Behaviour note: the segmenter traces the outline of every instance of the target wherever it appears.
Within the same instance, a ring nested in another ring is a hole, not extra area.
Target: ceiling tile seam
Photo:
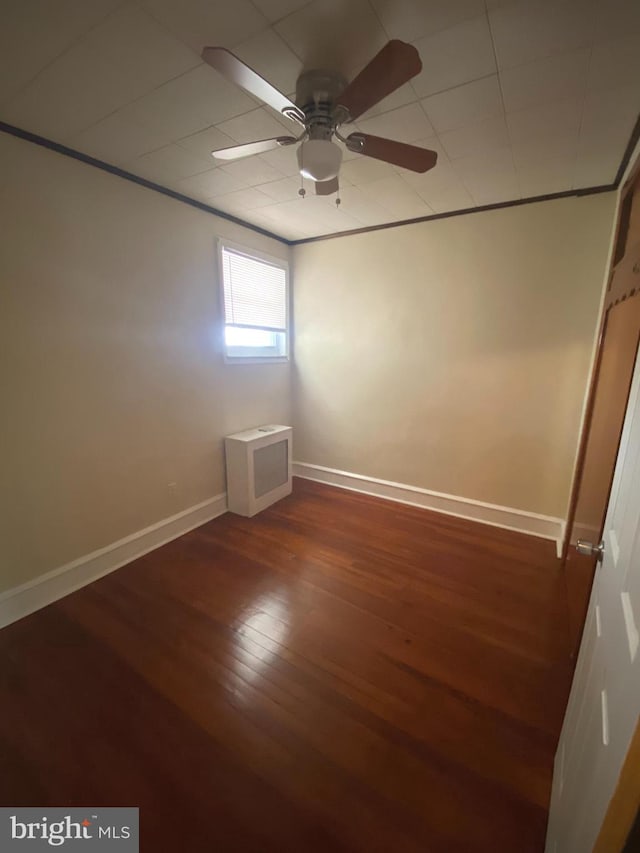
[[[8,98],[1,103],[0,106],[8,105],[21,94],[50,67],[86,37],[90,33],[106,22],[110,18],[120,12],[122,8],[128,5],[132,5],[130,0],[122,0],[119,4],[70,42],[63,50],[50,60],[41,68],[22,86]]]
[[[435,209],[428,203],[406,179],[399,168],[394,168],[395,173],[402,181],[405,187],[409,189],[420,203],[429,209],[432,213],[436,213]],[[383,202],[378,202],[384,209],[388,210]],[[389,209],[389,213],[394,214]]]
[[[85,133],[118,113],[124,109],[138,103],[169,84],[174,82],[186,76],[205,64],[201,62],[188,69],[164,81],[133,100],[123,103],[114,110],[102,116],[102,117],[71,136],[67,136],[63,137],[63,141],[68,140],[81,133]],[[165,142],[157,147],[143,153],[148,154],[153,153],[166,147],[171,144],[177,144],[178,138],[169,142]],[[184,139],[210,129],[219,127],[215,124],[211,124],[184,137],[179,137],[179,139]],[[246,115],[260,108],[257,101],[255,106],[246,111],[230,117],[235,118]]]
[[[297,9],[285,16],[277,22],[271,24],[271,28],[275,33],[283,42],[305,68],[305,58],[299,54],[295,47],[290,44],[288,40],[284,38],[276,27],[282,21],[301,10]],[[315,0],[311,0],[303,7],[299,7],[302,9],[310,5]]]
[[[489,30],[497,77],[505,122],[509,136],[509,151],[519,196],[522,198],[522,189],[519,172],[516,165],[511,138],[506,120],[507,113],[504,95],[501,75],[498,63],[497,51],[488,8],[485,0],[485,4],[487,25]]]
[[[287,13],[281,17],[273,21],[269,21],[269,27],[274,28],[276,24],[295,14],[313,3],[315,0],[307,0],[307,2],[293,10]],[[265,17],[267,17],[257,5],[254,0],[249,0],[256,10]]]
[[[440,95],[458,89],[476,82],[490,78],[495,76],[499,76],[498,72],[494,71],[474,78],[470,80],[466,80],[461,83],[431,92],[427,95],[423,96],[416,96],[416,99],[421,102],[437,95]]]
[[[367,4],[370,8],[373,15],[378,22],[382,31],[388,40],[392,39],[389,33],[386,29],[382,20],[372,0],[367,0]]]
[[[142,11],[146,14],[169,36],[190,50],[193,50],[192,45],[178,35],[167,25],[161,20],[154,15],[152,11],[148,9],[140,3],[140,0],[134,0],[134,4]],[[254,35],[260,35],[270,29],[271,25],[266,16],[261,10],[257,9],[251,0],[249,1],[266,23],[266,27]],[[236,44],[241,44],[244,39]],[[236,47],[235,42],[231,47]]]

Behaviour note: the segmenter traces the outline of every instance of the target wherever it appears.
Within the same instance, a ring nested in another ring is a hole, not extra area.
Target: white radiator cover
[[[225,438],[228,510],[245,517],[251,517],[292,492],[292,428],[284,425],[265,425],[234,434]]]

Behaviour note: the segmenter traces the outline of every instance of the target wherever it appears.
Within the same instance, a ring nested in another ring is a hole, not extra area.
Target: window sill
[[[245,365],[268,364],[288,363],[290,360],[288,356],[258,357],[260,356],[230,356],[224,355],[224,365]]]

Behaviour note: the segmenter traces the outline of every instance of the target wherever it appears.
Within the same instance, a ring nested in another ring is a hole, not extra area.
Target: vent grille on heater
[[[265,426],[235,434],[225,439],[227,478],[227,500],[229,510],[238,514],[250,517],[291,492],[291,466],[292,450],[291,446],[292,430],[286,426]]]
[[[288,439],[254,450],[254,498],[260,498],[272,490],[287,483],[289,477],[288,462]]]

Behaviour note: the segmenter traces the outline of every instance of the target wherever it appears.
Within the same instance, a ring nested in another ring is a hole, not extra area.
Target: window
[[[225,359],[228,363],[260,361],[285,361],[288,357],[288,264],[284,261],[222,241],[219,245],[220,268],[223,287],[224,331],[224,349]]]

